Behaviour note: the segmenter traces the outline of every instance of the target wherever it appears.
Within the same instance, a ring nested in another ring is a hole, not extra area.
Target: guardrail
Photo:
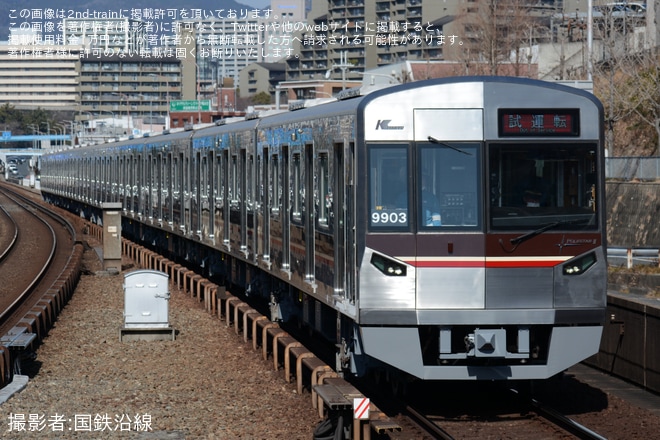
[[[629,269],[636,265],[655,266],[660,267],[660,249],[655,248],[633,248],[613,247],[607,249],[608,264],[611,266],[625,266]]]
[[[625,181],[637,180],[644,181],[656,181],[660,180],[660,157],[609,157],[605,159],[606,165],[605,171],[607,179],[619,179]]]

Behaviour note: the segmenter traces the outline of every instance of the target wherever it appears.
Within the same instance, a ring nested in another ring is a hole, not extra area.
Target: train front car
[[[421,379],[482,380],[541,379],[550,377],[598,352],[606,304],[606,259],[605,246],[602,105],[588,92],[559,85],[524,79],[484,77],[451,79],[412,84],[370,94],[360,104],[358,123],[365,145],[358,149],[358,187],[364,187],[356,224],[365,226],[364,241],[358,242],[359,268],[359,327],[354,366],[362,359],[358,352]]]

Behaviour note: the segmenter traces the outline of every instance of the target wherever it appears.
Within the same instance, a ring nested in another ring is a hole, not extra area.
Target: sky
[[[235,0],[238,2],[256,8],[260,8],[262,9],[266,7],[270,6],[270,0]]]

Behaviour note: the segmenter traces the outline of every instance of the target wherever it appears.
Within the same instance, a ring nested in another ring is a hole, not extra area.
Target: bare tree
[[[531,68],[531,47],[539,33],[540,24],[530,13],[529,0],[479,0],[468,3],[464,12],[458,19],[464,26],[467,41],[464,54],[464,59],[466,74],[478,74],[526,76],[530,74]]]
[[[605,108],[607,148],[610,156],[621,155],[646,155],[660,152],[660,72],[659,59],[654,50],[648,50],[649,46],[635,37],[635,21],[616,21],[607,15],[597,28],[596,36],[600,41],[602,49],[602,61],[594,64],[594,90],[604,104]]]

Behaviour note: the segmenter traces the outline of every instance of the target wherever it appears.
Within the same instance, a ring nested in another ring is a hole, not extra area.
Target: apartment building
[[[258,93],[263,92],[269,93],[274,102],[277,85],[281,82],[285,80],[285,75],[286,67],[284,63],[254,63],[243,69],[240,73],[240,81],[239,85],[241,97],[252,96]]]
[[[0,43],[0,104],[9,104],[17,108],[34,109],[38,108],[51,109],[75,109],[78,102],[78,88],[79,82],[78,71],[82,47],[78,45],[54,45],[38,44],[18,45],[7,43]]]
[[[73,44],[84,45],[90,50],[107,56],[123,54],[135,54],[139,55],[148,50],[145,25],[144,21],[127,18],[113,18],[93,19],[63,18],[62,23],[62,39],[67,44]]]
[[[170,101],[181,99],[181,86],[182,82],[180,61],[176,56],[146,57],[136,55],[120,57],[99,55],[98,57],[84,57],[80,59],[80,105],[76,116],[77,120],[85,121],[101,116],[112,119],[112,125],[129,129],[136,126],[135,119],[140,119],[142,123],[149,121],[153,123],[153,118],[165,118],[168,114]]]
[[[301,34],[297,52],[299,56],[287,59],[287,80],[315,79],[324,76],[334,79],[359,79],[357,72],[407,60],[432,60],[443,59],[444,40],[440,38],[443,22],[437,20],[456,14],[462,2],[454,0],[441,1],[403,0],[325,0],[313,3],[308,19],[306,31]]]
[[[305,0],[273,0],[269,9],[256,10],[244,15],[215,17],[207,20],[188,20],[178,22],[176,26],[177,35],[175,39],[179,53],[185,53],[182,63],[184,81],[183,92],[185,99],[203,99],[213,95],[215,90],[228,79],[232,80],[235,87],[239,84],[241,70],[254,63],[268,63],[279,62],[285,58],[294,54],[294,43],[293,34],[305,21]]]

